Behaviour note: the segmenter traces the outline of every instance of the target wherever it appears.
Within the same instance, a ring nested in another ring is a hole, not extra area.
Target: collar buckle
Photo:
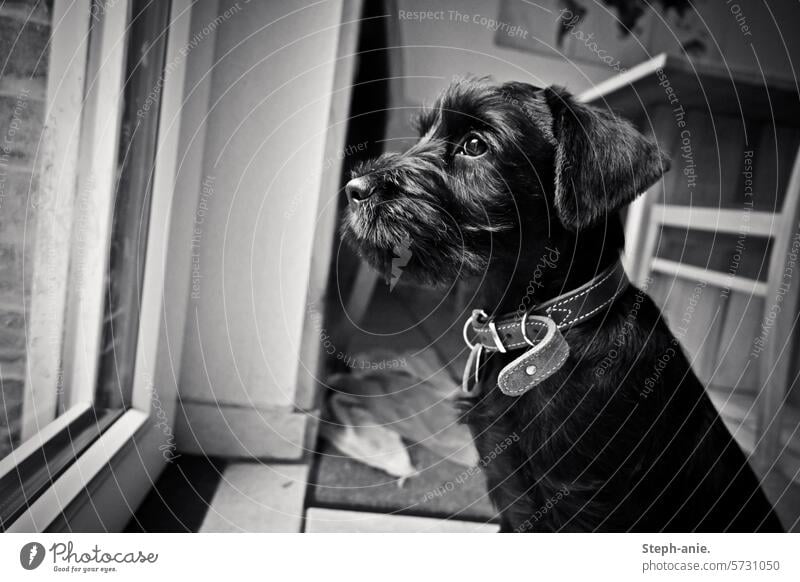
[[[481,309],[474,310],[465,323],[462,332],[462,336],[467,347],[472,351],[478,345],[482,345],[485,349],[495,350],[501,353],[507,353],[507,349],[499,335],[494,320],[490,318],[486,312]],[[469,328],[475,323],[485,321],[494,344],[494,348],[481,343],[475,344],[470,341],[468,333]]]

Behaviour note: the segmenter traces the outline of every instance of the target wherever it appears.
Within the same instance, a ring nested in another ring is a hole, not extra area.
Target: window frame
[[[179,330],[169,323],[164,304],[185,314],[188,277],[183,282],[167,280],[168,266],[189,261],[188,252],[171,234],[173,221],[186,218],[172,212],[176,181],[186,65],[185,48],[189,43],[192,0],[172,0],[163,77],[150,211],[131,406],[97,437],[5,531],[14,532],[49,531],[120,531],[167,462],[163,447],[167,428],[173,425],[178,386],[173,368],[175,334],[182,331],[182,317],[178,317]],[[64,364],[63,376],[71,389],[64,394],[64,412],[32,434],[0,463],[0,477],[43,448],[45,444],[90,408],[96,386],[103,315],[107,240],[110,235],[119,138],[130,4],[129,0],[112,0],[94,6],[90,0],[55,1],[53,15],[52,62],[58,61],[65,44],[73,43],[75,58],[68,67],[81,66],[79,39],[83,38],[86,68],[86,91],[78,103],[79,125],[81,150],[73,170],[76,180],[69,182],[59,178],[60,185],[75,184],[71,194],[86,192],[102,211],[85,246],[98,245],[93,256],[81,258],[85,268],[75,278],[63,276],[58,282],[65,289],[81,289],[80,293],[67,294],[64,306],[68,315],[63,330]],[[60,357],[52,355],[63,346],[48,345],[44,354],[35,354],[28,376],[46,380],[53,389],[60,389]],[[102,28],[100,42],[86,50],[91,18]],[[54,113],[63,116],[76,114],[74,96],[69,106]],[[75,345],[85,348],[84,357],[75,358]],[[63,130],[53,132],[66,140]]]

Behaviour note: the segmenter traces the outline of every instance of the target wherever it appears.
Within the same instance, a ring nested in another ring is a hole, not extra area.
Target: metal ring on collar
[[[467,346],[470,350],[474,350],[475,346],[469,339],[467,333],[469,327],[472,323],[476,315],[484,318],[488,318],[488,316],[484,310],[474,310],[463,326],[462,333],[463,338]]]

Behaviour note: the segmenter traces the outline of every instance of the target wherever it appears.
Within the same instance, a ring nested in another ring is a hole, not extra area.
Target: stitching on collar
[[[594,284],[580,293],[576,295],[566,298],[560,301],[545,309],[549,311],[559,306],[572,301],[590,292],[594,289],[599,286],[603,283],[615,273],[618,267],[618,264],[615,264],[603,277]]]
[[[519,394],[528,390],[528,386],[527,385],[515,390],[507,388],[508,384],[508,375],[503,375],[501,370],[501,374],[499,378],[499,382],[504,389],[503,392],[508,395],[514,395]],[[543,376],[547,376],[559,368],[569,356],[569,352],[568,351],[561,355],[561,356],[555,363],[542,373]],[[503,371],[517,365],[520,363],[525,361],[525,357],[519,359],[519,362],[513,362],[503,369]]]

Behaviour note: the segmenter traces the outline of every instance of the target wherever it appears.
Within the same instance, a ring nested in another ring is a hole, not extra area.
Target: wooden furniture
[[[800,282],[792,280],[798,269],[800,205],[800,101],[794,83],[734,72],[720,66],[701,66],[667,55],[660,55],[583,93],[580,99],[609,108],[634,122],[645,132],[653,135],[672,158],[672,171],[629,207],[626,220],[625,266],[632,279],[656,300],[741,446],[753,454],[753,463],[766,472],[779,463],[788,477],[798,479],[800,434],[786,420],[797,417],[800,389],[795,388],[798,305]]]

